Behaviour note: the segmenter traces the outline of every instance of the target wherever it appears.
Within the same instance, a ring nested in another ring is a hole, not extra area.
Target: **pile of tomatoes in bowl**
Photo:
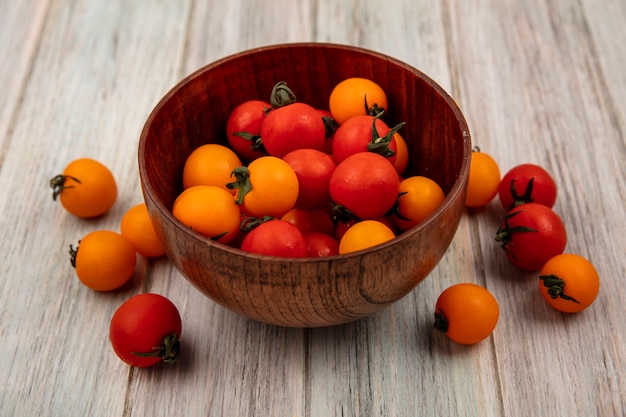
[[[338,83],[328,97],[329,109],[320,109],[296,100],[297,95],[285,82],[277,82],[265,101],[257,97],[242,102],[230,113],[226,127],[228,146],[211,142],[195,148],[186,159],[182,175],[183,189],[174,202],[172,209],[174,217],[195,231],[218,242],[236,247],[245,251],[266,255],[295,258],[329,256],[362,250],[390,240],[421,222],[439,206],[445,197],[444,190],[433,180],[424,176],[401,177],[408,164],[407,146],[401,133],[404,122],[389,127],[385,120],[388,101],[385,92],[374,80],[351,76]]]

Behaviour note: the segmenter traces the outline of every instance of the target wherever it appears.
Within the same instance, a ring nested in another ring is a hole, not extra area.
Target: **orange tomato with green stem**
[[[329,109],[334,119],[341,124],[352,117],[360,115],[369,115],[376,116],[388,110],[388,100],[385,91],[375,82],[369,79],[360,77],[351,77],[345,79],[337,84],[331,92],[329,99]]]
[[[50,180],[50,186],[53,190],[53,200],[59,199],[61,204],[69,213],[82,218],[94,218],[106,213],[113,205],[117,197],[117,187],[116,182],[110,170],[100,162],[89,158],[79,158],[67,165],[62,174],[57,175]]]

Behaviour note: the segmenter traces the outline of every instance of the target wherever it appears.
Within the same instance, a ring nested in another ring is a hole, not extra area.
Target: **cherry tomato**
[[[91,218],[99,216],[107,212],[113,205],[117,197],[117,188],[115,180],[109,169],[101,163],[95,160],[87,158],[83,158],[72,161],[64,170],[62,174],[58,175],[50,180],[50,185],[53,189],[53,199],[56,200],[58,196],[62,205],[69,213],[82,218]]]
[[[75,250],[70,244],[71,265],[74,266],[77,277],[87,287],[97,291],[111,291],[119,288],[131,279],[134,273],[136,265],[136,253],[132,244],[122,235],[112,231],[104,230],[98,230],[89,233],[81,239]]]
[[[583,257],[576,254],[560,254],[550,259],[541,269],[539,279],[539,287],[541,295],[551,307],[561,312],[570,313],[579,312],[590,306],[594,301],[599,293],[600,285],[599,275],[593,264]]]
[[[228,118],[226,127],[227,139],[230,146],[239,157],[247,161],[251,161],[259,157],[267,154],[262,142],[261,135],[261,126],[267,114],[271,109],[271,104],[258,100],[249,100],[238,105],[231,113]]]
[[[348,157],[356,153],[365,152],[370,152],[377,153],[387,158],[393,164],[397,158],[397,147],[395,134],[401,126],[400,124],[392,129],[387,126],[387,124],[377,117],[365,115],[353,117],[345,121],[337,130],[333,139],[332,148],[332,153],[336,162],[340,163]]]
[[[501,203],[505,210],[509,210],[521,204],[532,202],[552,208],[556,202],[557,192],[557,188],[555,182],[549,173],[543,168],[534,164],[522,164],[513,168],[506,173],[499,185],[498,192]]]
[[[368,114],[371,115],[377,115],[387,110],[388,102],[385,92],[378,84],[369,79],[357,77],[352,77],[344,80],[337,84],[331,92],[329,99],[329,107],[334,119],[340,124],[355,116]]]
[[[328,234],[319,232],[304,232],[303,236],[307,245],[307,256],[312,257],[318,257],[331,256],[339,254],[339,244],[336,239]]]
[[[326,134],[324,122],[318,111],[314,108],[307,104],[295,102],[275,109],[268,114],[261,127],[261,135],[263,143],[268,153],[273,156],[280,158],[284,157],[288,153],[297,149],[313,149],[322,151],[326,145]]]
[[[473,151],[471,159],[467,193],[465,203],[466,207],[481,207],[490,203],[498,192],[498,188],[500,184],[500,172],[498,164],[489,154],[478,151]]]
[[[497,232],[495,240],[502,243],[501,247],[505,250],[508,260],[515,266],[522,270],[534,272],[540,270],[549,259],[562,253],[566,247],[567,237],[566,230],[560,217],[549,207],[534,203],[527,203],[512,209],[505,216],[501,226]]]
[[[246,235],[241,245],[241,249],[245,251],[260,254],[281,257],[286,257],[299,258],[307,256],[307,245],[303,235],[297,227],[287,221],[276,219],[264,222],[255,228]]]
[[[375,219],[384,216],[394,205],[398,195],[399,177],[392,163],[384,157],[378,154],[370,152],[361,152],[347,158],[337,166],[331,177],[329,189],[332,200],[350,211],[361,220]]]
[[[240,208],[236,203],[233,195],[228,191],[218,186],[204,185],[197,185],[184,190],[175,200],[172,210],[174,217],[193,230],[205,236],[222,243],[227,244],[232,241],[239,231],[239,227],[241,220],[241,213]]]
[[[339,243],[339,254],[344,254],[366,249],[391,240],[395,238],[395,234],[388,226],[381,222],[376,220],[365,220],[356,223],[347,229],[343,235]]]
[[[174,364],[178,357],[180,349],[180,338],[182,330],[182,322],[178,309],[170,300],[158,294],[144,293],[132,297],[125,302],[116,310],[111,319],[109,331],[109,337],[113,350],[119,358],[131,366],[142,367],[149,367],[161,362],[168,364]]]
[[[233,180],[232,171],[243,164],[232,149],[222,145],[216,144],[206,144],[198,147],[187,157],[183,170],[183,187],[184,189],[197,185],[209,185],[218,186],[227,189],[225,185]]]
[[[125,237],[133,246],[138,253],[149,258],[164,256],[165,251],[155,231],[145,203],[141,203],[130,208],[123,216],[120,225],[120,229],[121,235]]]
[[[328,234],[333,234],[335,225],[331,216],[327,211],[322,209],[318,210],[303,210],[294,208],[280,218],[295,225],[302,233],[315,231],[316,232],[320,232]]]
[[[422,176],[412,176],[401,181],[398,190],[398,197],[396,207],[396,212],[392,215],[392,220],[397,227],[404,231],[408,230],[421,222],[439,207],[443,201],[445,197],[443,190],[436,182],[429,178]]]
[[[279,158],[272,156],[265,156],[256,159],[247,166],[238,167],[234,172],[236,178],[235,182],[227,184],[227,187],[237,190],[236,196],[237,202],[241,207],[242,212],[248,216],[262,218],[266,216],[280,218],[295,206],[299,193],[299,187],[298,178],[292,167],[286,162]]]
[[[310,149],[298,149],[288,153],[282,159],[290,165],[296,174],[299,185],[299,191],[295,206],[297,208],[305,210],[316,210],[329,206],[331,202],[329,190],[330,178],[336,167],[335,163],[331,156],[321,151]]]
[[[394,139],[396,146],[396,157],[393,163],[395,168],[399,175],[402,175],[408,166],[409,160],[408,148],[405,140],[403,136],[399,133],[395,133]]]
[[[451,286],[441,293],[436,302],[435,311],[435,328],[445,333],[448,338],[457,343],[466,345],[478,343],[492,334],[497,324],[499,316],[499,307],[496,299],[486,288],[470,283],[460,283]]]

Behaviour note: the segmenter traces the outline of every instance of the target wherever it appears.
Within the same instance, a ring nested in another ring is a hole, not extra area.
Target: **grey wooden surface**
[[[493,0],[314,1],[0,0],[0,254],[0,416],[270,416],[281,417],[390,416],[620,416],[626,415],[626,311],[624,225],[626,134],[626,4],[623,0],[533,1]],[[164,259],[150,262],[140,258],[134,283],[126,292],[97,293],[84,288],[74,276],[67,257],[67,247],[95,228],[118,229],[122,213],[141,200],[136,153],[140,131],[152,107],[182,77],[210,61],[256,46],[295,41],[320,41],[362,46],[396,57],[426,72],[456,99],[468,121],[474,142],[497,159],[503,172],[524,161],[543,165],[554,175],[560,190],[556,208],[570,233],[567,251],[578,253],[594,262],[602,279],[600,296],[591,308],[578,315],[563,315],[550,309],[538,295],[536,277],[510,267],[493,238],[500,214],[497,200],[482,210],[467,211],[447,255],[427,280],[391,308],[352,324],[315,330],[279,328],[246,320],[206,300]],[[133,294],[148,291],[164,294],[178,306],[183,318],[183,355],[177,366],[136,370],[116,359],[107,339],[109,319],[118,305]],[[445,287],[463,280],[489,287],[500,303],[501,319],[493,336],[474,347],[456,346],[431,328],[435,299]],[[72,159],[84,156],[96,158],[110,167],[119,182],[119,199],[107,216],[89,221],[73,218],[52,202],[48,181]]]

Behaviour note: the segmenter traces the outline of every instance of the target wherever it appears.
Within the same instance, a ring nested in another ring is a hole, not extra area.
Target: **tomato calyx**
[[[332,215],[334,223],[348,223],[355,220],[360,221],[360,219],[350,210],[341,204],[337,204],[333,202],[332,205]]]
[[[371,142],[367,146],[367,150],[370,152],[376,153],[388,158],[395,155],[395,151],[390,148],[389,146],[394,136],[405,124],[405,122],[402,122],[393,127],[386,135],[381,137],[376,127],[376,121],[382,116],[383,112],[378,113],[380,114],[375,115],[372,124],[372,131]]]
[[[449,327],[449,323],[444,313],[441,309],[438,309],[435,313],[435,321],[433,325],[435,329],[444,333],[448,331]]]
[[[271,216],[267,215],[261,218],[255,217],[246,217],[241,221],[240,226],[240,230],[243,232],[249,232],[263,223],[267,222],[271,220],[277,219]]]
[[[412,221],[412,219],[405,216],[401,213],[400,208],[400,198],[409,193],[406,191],[398,193],[398,195],[396,201],[393,206],[386,215],[394,215],[398,218],[405,221]]]
[[[251,142],[250,149],[254,151],[259,151],[263,152],[265,149],[261,136],[249,133],[250,132],[241,131],[239,132],[233,132],[232,135],[240,137]]]
[[[240,205],[243,204],[244,198],[251,190],[252,192],[252,186],[250,180],[250,174],[249,170],[246,166],[242,166],[234,169],[231,174],[235,177],[235,181],[230,183],[226,183],[226,187],[230,189],[234,189],[238,190],[236,199],[236,203]]]
[[[548,293],[553,300],[559,297],[565,300],[574,302],[580,304],[580,302],[574,298],[564,293],[565,281],[555,275],[551,274],[549,275],[542,275],[538,278],[543,281],[544,287],[548,288]]]
[[[178,358],[180,350],[180,342],[178,337],[176,333],[172,333],[164,338],[161,345],[148,352],[132,352],[132,354],[141,357],[156,357],[161,358],[162,362],[171,365],[175,364]]]
[[[337,122],[333,117],[329,116],[322,116],[322,120],[324,123],[325,133],[325,137],[328,139],[332,138],[340,125]]]
[[[520,210],[508,214],[504,216],[503,225],[497,230],[495,238],[496,242],[501,242],[501,248],[506,252],[514,256],[514,254],[509,251],[508,248],[512,243],[511,240],[515,233],[534,233],[538,232],[537,230],[526,226],[515,226],[511,227],[508,221],[515,216],[523,212],[524,211]]]
[[[292,90],[288,88],[287,84],[281,80],[273,87],[270,98],[270,103],[273,109],[276,109],[296,102],[296,97]]]
[[[366,114],[371,116],[378,117],[382,115],[385,111],[385,109],[380,107],[379,107],[377,103],[375,103],[371,106],[370,107],[367,101],[367,96],[365,93],[364,98],[364,105]]]
[[[53,188],[53,193],[52,197],[55,202],[57,198],[65,189],[73,188],[76,186],[72,185],[65,185],[66,179],[70,179],[80,184],[81,182],[79,179],[72,176],[70,176],[59,174],[52,178],[49,183],[50,187]]]
[[[72,266],[72,267],[76,268],[76,259],[80,244],[81,241],[79,241],[76,247],[77,248],[73,248],[72,244],[69,245],[70,249],[69,251],[70,257],[70,262]]]
[[[510,210],[523,204],[530,203],[534,201],[532,197],[533,186],[535,177],[529,179],[523,195],[519,195],[515,189],[514,185],[515,183],[515,179],[511,180],[510,186],[510,190],[512,198],[513,198],[513,202],[509,208]]]

